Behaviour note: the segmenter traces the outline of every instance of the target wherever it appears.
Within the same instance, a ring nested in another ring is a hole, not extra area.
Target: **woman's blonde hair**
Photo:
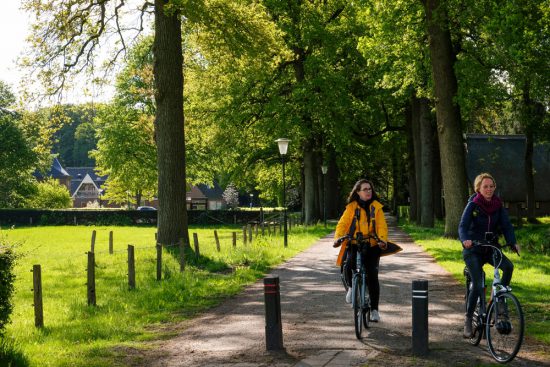
[[[480,173],[475,179],[474,184],[474,188],[475,192],[479,192],[481,185],[482,181],[487,178],[492,180],[496,188],[496,182],[494,178],[491,174],[487,173]]]

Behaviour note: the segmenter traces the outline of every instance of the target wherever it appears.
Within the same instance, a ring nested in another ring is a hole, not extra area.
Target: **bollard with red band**
[[[271,276],[264,278],[264,289],[265,311],[266,324],[265,328],[266,340],[266,350],[279,350],[284,349],[283,344],[281,313],[280,301],[279,278],[278,276]]]

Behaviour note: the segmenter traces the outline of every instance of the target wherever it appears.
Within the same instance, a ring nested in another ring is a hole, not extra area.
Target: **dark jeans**
[[[380,291],[380,287],[378,278],[380,255],[381,251],[379,247],[375,246],[376,247],[368,247],[363,253],[362,259],[367,271],[367,284],[371,301],[371,308],[374,310],[378,310]],[[346,264],[344,268],[347,285],[351,285],[352,273],[352,268],[356,266],[357,246],[350,246],[348,249],[348,255],[345,260]],[[354,264],[351,266],[347,265],[349,264]]]
[[[473,284],[472,290],[469,294],[467,302],[466,314],[469,318],[473,315],[478,297],[483,294],[482,271],[483,264],[489,263],[494,266],[491,251],[479,251],[485,249],[463,249],[463,258],[468,268]],[[499,268],[502,270],[501,283],[505,286],[509,286],[512,277],[513,269],[513,264],[503,253],[503,258]]]

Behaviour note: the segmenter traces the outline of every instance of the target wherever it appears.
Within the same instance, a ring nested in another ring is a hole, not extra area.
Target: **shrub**
[[[14,288],[15,275],[13,271],[16,259],[16,255],[13,247],[4,242],[4,241],[0,236],[0,335],[3,335],[6,324],[9,323],[13,307],[11,300],[13,294]]]
[[[40,182],[37,185],[38,193],[28,201],[28,206],[32,208],[57,209],[60,209],[72,207],[72,202],[70,194],[67,188],[53,179],[47,179],[46,181]]]

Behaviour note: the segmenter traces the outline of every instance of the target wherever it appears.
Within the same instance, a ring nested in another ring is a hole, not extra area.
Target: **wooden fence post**
[[[269,223],[267,223],[268,235],[271,236],[271,224]]]
[[[237,242],[237,234],[236,232],[232,232],[233,246],[233,248],[236,248]]]
[[[135,289],[136,284],[135,283],[135,265],[134,246],[132,245],[128,245],[128,284],[130,289]]]
[[[162,245],[157,243],[156,248],[157,255],[156,268],[156,277],[157,281],[160,281],[162,278]]]
[[[216,245],[217,251],[219,252],[221,251],[219,239],[218,235],[216,230],[214,230],[214,234]]]
[[[113,245],[113,231],[110,231],[109,234],[109,254],[113,254],[114,250]]]
[[[94,230],[92,231],[91,246],[91,252],[93,253],[95,249],[96,234],[96,230]]]
[[[197,233],[193,233],[194,246],[195,250],[195,254],[197,261],[200,257],[199,242]]]
[[[185,247],[184,238],[180,238],[179,243],[179,248],[180,254],[179,258],[180,268],[180,272],[183,272],[185,269]]]
[[[87,297],[88,305],[96,306],[96,299],[95,276],[95,256],[94,252],[88,252],[87,255],[88,259],[87,266]]]
[[[254,225],[255,237],[258,237],[258,224],[256,224]]]
[[[41,271],[41,265],[33,265],[33,269],[31,270],[33,273],[33,283],[34,303],[33,303],[35,318],[35,327],[44,327],[43,316],[43,305],[42,294]]]
[[[250,224],[247,225],[248,230],[248,234],[249,242],[251,243],[253,242],[252,231],[252,225]]]
[[[265,226],[264,222],[261,222],[260,227],[261,225],[261,232],[262,238],[265,234]]]
[[[247,237],[246,226],[244,226],[242,228],[243,238],[243,242],[246,246],[247,242]]]

